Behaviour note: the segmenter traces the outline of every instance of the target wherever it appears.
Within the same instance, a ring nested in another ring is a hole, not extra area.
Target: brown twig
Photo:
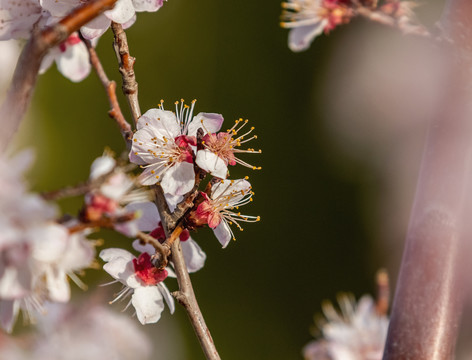
[[[138,98],[138,84],[135,77],[134,68],[135,58],[130,55],[126,34],[120,24],[112,22],[111,27],[114,34],[114,48],[119,64],[119,70],[122,76],[123,83],[122,88],[125,95],[128,101],[135,124],[136,125],[141,114]]]
[[[36,82],[41,62],[48,50],[66,40],[69,35],[106,10],[111,9],[117,0],[92,0],[84,5],[75,9],[67,16],[59,22],[46,28],[42,31],[34,30],[29,40],[25,46],[21,54],[13,76],[12,82],[7,94],[6,98],[0,109],[0,118],[2,123],[0,135],[0,152],[4,151],[18,127],[29,105]]]
[[[86,229],[95,228],[102,228],[113,229],[116,224],[124,223],[132,220],[136,217],[134,213],[130,213],[126,214],[112,217],[103,217],[98,220],[94,221],[90,221],[82,222],[69,228],[69,233],[74,233],[82,231]]]
[[[154,259],[156,259],[159,263],[159,268],[162,268],[161,269],[166,267],[168,262],[168,257],[170,254],[170,248],[168,247],[163,246],[159,241],[150,235],[142,232],[138,232],[137,237],[143,243],[152,245],[155,249],[156,250],[156,254],[154,255]]]
[[[220,357],[217,351],[209,330],[205,322],[194,293],[192,285],[184,259],[179,238],[171,245],[172,255],[172,259],[177,277],[179,287],[179,291],[173,292],[173,295],[186,310],[190,320],[199,340],[203,350],[207,359],[212,360],[219,360]]]
[[[170,245],[171,255],[179,286],[179,290],[173,294],[186,310],[197,337],[208,360],[219,360],[220,358],[214,344],[209,330],[205,323],[203,316],[199,308],[193,289],[183,255],[178,237],[179,233],[182,229],[170,227],[169,224],[174,224],[175,222],[166,200],[161,186],[157,184],[153,186],[155,197],[155,201],[160,217],[166,238],[167,245]],[[114,46],[120,67],[119,69],[123,80],[123,91],[128,100],[129,105],[134,119],[136,123],[141,115],[138,99],[138,86],[135,77],[133,67],[135,59],[130,56],[126,35],[121,25],[112,22],[112,27],[115,37]]]
[[[105,72],[98,56],[90,41],[86,39],[82,38],[82,40],[85,44],[89,53],[90,58],[90,62],[107,93],[110,105],[110,109],[108,113],[111,118],[114,119],[119,128],[122,135],[127,145],[128,151],[131,147],[131,143],[133,134],[130,124],[126,120],[122,112],[116,96],[116,85],[115,81],[110,81]]]
[[[74,186],[70,186],[60,189],[46,192],[42,192],[41,195],[45,200],[56,200],[69,197],[73,197],[83,195],[89,192],[92,188],[92,184],[90,182],[86,182]]]

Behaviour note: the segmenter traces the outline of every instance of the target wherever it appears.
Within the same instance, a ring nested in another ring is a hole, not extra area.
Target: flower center
[[[104,196],[100,194],[94,194],[91,198],[90,203],[89,201],[85,210],[85,215],[88,221],[96,221],[102,218],[103,214],[113,214],[118,207],[118,203],[116,201]]]
[[[168,274],[165,269],[158,269],[152,264],[150,260],[151,258],[149,254],[145,252],[140,255],[137,259],[133,259],[133,263],[136,276],[142,280],[146,285],[155,285],[161,282],[167,278]]]
[[[252,148],[248,148],[244,150],[238,148],[243,144],[253,139],[257,139],[257,135],[246,138],[254,129],[252,126],[246,133],[238,136],[238,132],[248,123],[248,120],[239,119],[235,121],[235,125],[226,132],[221,132],[216,134],[208,133],[203,137],[202,145],[203,144],[205,148],[213,152],[227,164],[225,165],[235,165],[238,163],[244,166],[257,170],[262,168],[251,165],[235,156],[235,153],[261,153],[261,150],[256,150]]]

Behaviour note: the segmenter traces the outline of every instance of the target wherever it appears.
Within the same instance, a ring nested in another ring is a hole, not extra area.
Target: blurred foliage
[[[328,37],[319,37],[308,51],[298,54],[291,53],[287,46],[287,31],[279,27],[280,1],[191,1],[169,0],[157,14],[139,13],[137,23],[127,31],[131,54],[137,58],[135,69],[139,86],[140,105],[143,112],[164,100],[168,110],[177,99],[197,100],[196,111],[223,113],[229,128],[238,117],[248,118],[260,137],[250,146],[264,150],[261,155],[247,155],[244,159],[263,168],[257,172],[238,167],[231,170],[232,179],[249,174],[255,193],[255,201],[244,209],[244,213],[262,216],[261,223],[246,225],[244,232],[236,233],[237,241],[223,251],[210,231],[201,230],[194,236],[209,256],[205,268],[192,277],[201,308],[223,359],[300,359],[302,347],[311,339],[309,329],[323,299],[334,299],[339,291],[352,291],[357,296],[374,290],[374,272],[385,263],[385,254],[375,253],[369,216],[374,210],[364,199],[375,190],[377,176],[367,163],[347,164],[349,176],[338,170],[347,159],[332,145],[325,129],[322,101],[324,83],[329,80],[324,75],[337,40],[346,32],[365,26],[379,27],[359,21],[337,30]],[[40,78],[29,120],[21,128],[22,147],[31,146],[37,148],[37,161],[30,177],[36,190],[50,190],[86,180],[91,162],[108,146],[118,153],[124,150],[124,145],[114,123],[107,116],[108,102],[95,74],[78,84],[72,84],[53,69]],[[109,32],[99,40],[97,49],[109,77],[121,83],[112,46],[112,36]],[[179,306],[173,319],[178,320],[187,340],[187,359],[195,360],[204,358],[183,310]],[[81,198],[60,202],[64,212],[76,213],[82,202]],[[107,247],[128,241],[108,231],[103,237]],[[93,281],[90,288],[109,280],[104,273]],[[119,93],[124,113],[129,115],[125,100]],[[161,323],[147,327],[161,327]]]

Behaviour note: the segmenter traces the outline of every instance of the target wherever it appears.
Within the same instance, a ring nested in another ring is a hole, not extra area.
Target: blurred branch
[[[472,197],[471,192],[472,117],[470,101],[472,94],[472,75],[470,71],[472,64],[472,2],[465,0],[450,0],[441,20],[447,36],[455,42],[441,51],[447,60],[442,69],[446,76],[443,95],[431,123],[420,172],[395,296],[384,356],[384,360],[403,359],[428,360],[453,359],[461,317],[466,283],[463,278],[467,272],[466,264],[471,232],[470,215]]]
[[[6,98],[0,109],[1,128],[0,137],[0,152],[4,151],[18,127],[30,103],[41,63],[48,50],[66,40],[70,34],[74,32],[107,9],[111,9],[117,0],[92,0],[84,5],[75,9],[68,15],[58,23],[50,26],[41,31],[35,29],[25,46],[21,54],[13,76],[12,82],[6,96]]]
[[[131,148],[131,144],[133,133],[130,124],[125,119],[117,99],[116,92],[116,85],[115,81],[110,81],[105,72],[97,54],[90,41],[86,39],[82,38],[82,40],[85,44],[88,50],[91,64],[98,76],[107,93],[110,105],[109,116],[115,120],[126,143],[128,150]]]
[[[114,48],[119,64],[119,70],[122,76],[123,83],[122,88],[125,95],[128,101],[135,124],[136,125],[141,114],[138,98],[138,84],[135,77],[134,68],[135,58],[130,55],[129,50],[126,33],[124,31],[121,24],[114,23],[113,21],[111,25],[114,35]]]
[[[79,196],[83,195],[87,193],[91,190],[93,186],[90,182],[86,182],[74,186],[70,186],[60,189],[46,192],[42,192],[41,195],[45,200],[57,200],[62,198]]]

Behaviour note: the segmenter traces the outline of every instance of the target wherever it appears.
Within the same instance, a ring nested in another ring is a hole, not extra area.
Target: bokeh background
[[[233,179],[248,175],[255,191],[255,201],[244,208],[244,213],[262,216],[262,222],[246,225],[235,241],[223,250],[210,231],[199,231],[194,237],[209,256],[205,268],[191,276],[199,302],[222,359],[301,359],[301,348],[312,339],[313,316],[320,313],[322,300],[335,300],[338,293],[349,291],[357,296],[375,292],[375,272],[382,267],[386,267],[395,284],[426,131],[426,120],[436,95],[430,67],[426,41],[402,35],[396,31],[360,19],[316,39],[308,51],[294,54],[287,47],[287,31],[279,27],[280,0],[198,1],[169,0],[158,13],[139,13],[137,23],[127,31],[131,52],[137,59],[135,68],[142,112],[155,106],[163,99],[168,108],[178,99],[197,100],[196,111],[222,113],[229,128],[238,117],[249,118],[259,138],[250,146],[264,150],[261,155],[247,155],[244,159],[263,168],[260,172],[238,167],[230,170]],[[114,122],[107,117],[108,101],[95,73],[79,84],[70,83],[53,68],[40,78],[28,119],[23,123],[15,143],[15,149],[30,147],[36,149],[36,162],[28,177],[35,191],[52,190],[87,179],[91,162],[102,153],[106,145],[119,154],[125,148]],[[199,360],[204,358],[183,309],[178,307],[175,315],[164,314],[163,321],[145,328],[155,341],[156,359],[177,360]],[[112,36],[108,32],[99,42],[97,50],[109,77],[122,84],[112,46]],[[434,0],[419,9],[419,17],[428,25],[434,24],[441,12],[442,1]],[[89,269],[86,280],[90,291],[110,280],[105,273]],[[96,235],[105,239],[105,247],[126,244],[130,241],[109,231]],[[60,202],[64,212],[75,214],[83,202],[80,198]],[[130,119],[126,103],[122,100],[122,108]],[[171,289],[176,289],[176,283],[168,282]]]

